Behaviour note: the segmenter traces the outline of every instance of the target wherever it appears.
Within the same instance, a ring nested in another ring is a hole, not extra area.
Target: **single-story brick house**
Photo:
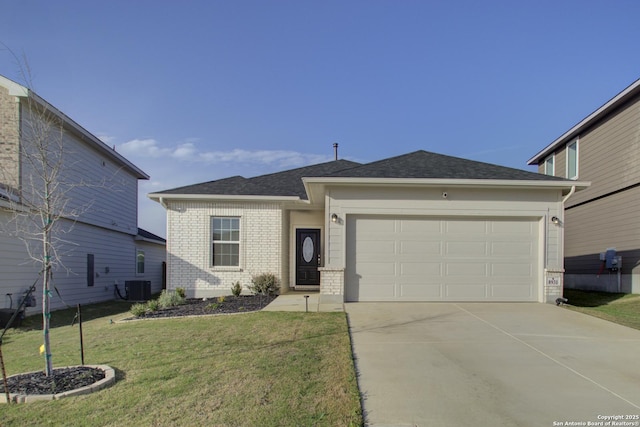
[[[255,274],[275,273],[282,280],[282,290],[319,290],[321,301],[526,301],[549,302],[562,295],[564,203],[575,191],[588,187],[587,183],[422,151],[415,152],[366,164],[341,160],[250,178],[237,176],[149,194],[150,198],[162,204],[167,210],[167,262],[168,288],[184,287],[193,298],[228,294],[232,284],[238,281],[246,288]]]

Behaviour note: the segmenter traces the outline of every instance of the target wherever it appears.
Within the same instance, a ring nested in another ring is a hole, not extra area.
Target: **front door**
[[[296,285],[320,285],[320,273],[318,270],[320,263],[320,229],[296,229]]]

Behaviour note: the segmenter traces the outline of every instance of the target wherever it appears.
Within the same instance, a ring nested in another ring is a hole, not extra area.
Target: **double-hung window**
[[[239,267],[240,239],[240,217],[212,217],[211,221],[212,235],[212,266],[217,267]]]
[[[566,175],[568,179],[576,179],[578,176],[578,139],[566,145],[566,156],[567,162],[566,167],[567,175]]]
[[[544,174],[548,175],[553,176],[555,175],[554,164],[554,154],[549,155],[544,161]]]

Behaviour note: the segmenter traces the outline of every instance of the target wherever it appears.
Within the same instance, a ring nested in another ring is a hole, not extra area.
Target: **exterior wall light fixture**
[[[335,223],[338,221],[338,215],[335,213],[334,212],[331,216],[331,221]]]
[[[554,224],[558,225],[560,222],[559,218],[557,216],[553,216],[551,219],[551,222]]]

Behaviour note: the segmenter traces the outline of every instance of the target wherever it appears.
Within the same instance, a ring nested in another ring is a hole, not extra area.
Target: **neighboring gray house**
[[[54,309],[64,308],[66,304],[88,303],[114,299],[116,284],[124,295],[125,280],[150,280],[152,285],[152,291],[159,292],[162,286],[163,266],[165,259],[165,240],[138,228],[137,214],[138,180],[149,179],[148,175],[28,88],[0,76],[0,304],[0,308],[15,307],[24,293],[38,276],[38,268],[27,254],[25,244],[8,230],[16,210],[24,210],[24,197],[30,190],[28,184],[36,167],[30,163],[25,149],[25,135],[42,124],[43,110],[56,123],[53,137],[65,147],[60,179],[70,186],[68,207],[75,209],[79,216],[62,218],[60,224],[71,230],[65,237],[59,253],[65,268],[59,268],[54,271],[54,284],[62,296],[64,303],[55,292],[51,302]],[[36,293],[37,306],[29,309],[33,312],[40,310],[42,285],[40,280]]]
[[[640,79],[632,84],[567,131],[529,160],[529,164],[538,166],[539,172],[563,178],[590,181],[592,186],[570,198],[565,206],[565,286],[573,288],[633,293],[640,293]]]
[[[239,280],[245,288],[255,274],[271,272],[281,278],[284,290],[319,290],[322,301],[554,301],[562,291],[564,201],[575,191],[587,187],[586,183],[421,151],[366,164],[340,160],[252,178],[234,177],[149,194],[167,210],[167,263],[169,288],[183,287],[192,298],[229,294],[231,284]]]

